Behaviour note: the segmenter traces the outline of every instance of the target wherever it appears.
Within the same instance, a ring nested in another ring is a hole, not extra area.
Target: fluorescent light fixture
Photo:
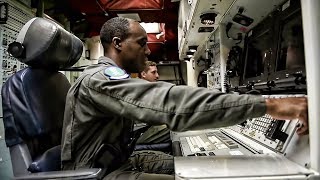
[[[118,13],[117,15],[120,17],[127,18],[135,20],[139,22],[141,21],[140,17],[138,13]]]
[[[158,33],[162,32],[160,30],[160,23],[142,23],[144,22],[140,23],[140,25],[144,28],[147,33]]]

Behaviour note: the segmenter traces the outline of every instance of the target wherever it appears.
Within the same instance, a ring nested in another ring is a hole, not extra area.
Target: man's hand
[[[307,98],[301,97],[297,98],[290,98],[270,99],[266,99],[267,113],[268,114],[272,116],[273,118],[283,120],[290,120],[299,119],[302,124],[298,127],[297,132],[298,135],[303,135],[308,134],[308,113]]]

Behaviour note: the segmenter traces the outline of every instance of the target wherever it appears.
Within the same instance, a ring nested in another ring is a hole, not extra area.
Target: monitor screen
[[[285,70],[295,70],[304,68],[305,65],[304,54],[303,31],[302,26],[302,19],[301,15],[296,14],[291,16],[282,22],[281,25],[279,43],[278,47],[279,47],[278,53],[277,66],[276,70],[278,71]]]
[[[246,63],[245,78],[248,78],[255,77],[263,75],[265,65],[269,63],[270,59],[272,44],[272,36],[268,29],[264,31],[259,35],[253,38],[249,38],[249,40],[247,46],[246,59]]]

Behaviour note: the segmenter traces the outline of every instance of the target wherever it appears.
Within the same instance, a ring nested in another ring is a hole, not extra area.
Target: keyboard
[[[199,131],[198,133],[190,132],[190,134],[186,133],[188,134],[180,133],[182,134],[178,139],[178,144],[180,147],[180,154],[183,156],[205,156],[228,155],[238,155],[249,154],[246,152],[242,153],[243,149],[243,148],[239,146],[239,144],[218,130],[213,130],[209,131]]]

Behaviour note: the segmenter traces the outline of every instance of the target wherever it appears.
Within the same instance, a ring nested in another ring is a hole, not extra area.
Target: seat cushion
[[[34,162],[32,162],[28,168],[28,171],[33,172],[31,173],[39,172],[56,171],[61,169],[61,155],[60,157],[61,151],[61,146],[59,145],[48,150],[40,156],[37,158],[36,158]]]

